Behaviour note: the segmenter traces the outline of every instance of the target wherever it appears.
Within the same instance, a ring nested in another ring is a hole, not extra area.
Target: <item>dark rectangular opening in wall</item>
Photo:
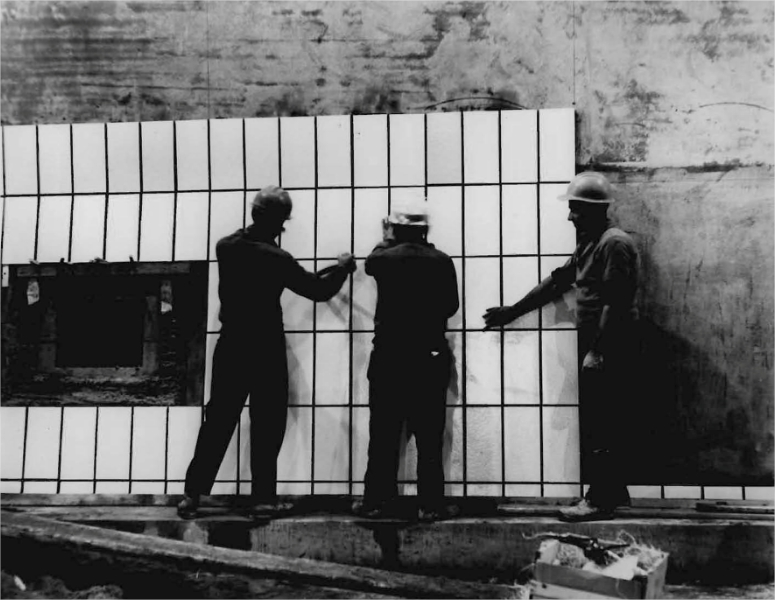
[[[10,267],[8,287],[3,288],[2,317],[3,368],[2,405],[200,405],[203,399],[208,267],[204,262],[176,263],[110,263],[25,265]]]

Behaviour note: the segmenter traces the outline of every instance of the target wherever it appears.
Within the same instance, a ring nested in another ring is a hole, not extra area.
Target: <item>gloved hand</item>
[[[387,242],[389,243],[395,241],[395,238],[393,229],[393,225],[389,222],[388,218],[384,218],[382,221],[383,238],[383,242]]]
[[[489,329],[506,325],[515,319],[517,315],[512,306],[504,306],[502,307],[494,307],[488,308],[483,316],[485,323],[485,329]]]
[[[595,350],[588,351],[583,360],[582,369],[592,370],[599,371],[603,369],[604,363],[603,355],[599,352]]]
[[[348,253],[341,253],[337,258],[338,266],[343,267],[347,269],[349,273],[353,273],[357,268],[355,260],[352,254]]]

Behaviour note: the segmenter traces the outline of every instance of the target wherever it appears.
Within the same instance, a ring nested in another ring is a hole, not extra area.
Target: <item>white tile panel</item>
[[[4,479],[22,478],[22,465],[24,449],[25,427],[25,407],[1,407],[0,412],[0,476]]]
[[[315,247],[315,224],[316,214],[315,210],[316,202],[315,191],[298,190],[291,193],[293,205],[291,219],[285,223],[285,230],[280,237],[280,246],[298,259],[313,258]],[[247,220],[250,221],[250,215]]]
[[[467,482],[493,482],[502,481],[502,454],[501,433],[502,425],[500,408],[478,407],[466,408],[467,427],[466,440],[467,461],[466,466]]]
[[[463,288],[464,283],[463,278],[463,259],[459,258],[452,258],[452,259],[456,274],[456,279],[458,287],[458,295],[460,306],[458,310],[448,321],[448,329],[460,329],[462,326],[464,307]]]
[[[131,442],[131,407],[100,407],[97,419],[97,440],[96,479],[129,479],[129,458]]]
[[[237,488],[236,481],[215,481],[211,489],[210,495],[233,495],[237,493],[236,490]]]
[[[540,248],[541,254],[571,254],[574,250],[576,243],[576,234],[574,226],[568,219],[568,203],[558,200],[558,196],[564,193],[567,185],[540,185],[539,191],[540,195]]]
[[[538,343],[539,333],[534,331],[509,331],[504,333],[504,404],[536,404],[540,403],[539,380],[539,362]]]
[[[2,259],[4,264],[26,264],[35,258],[35,242],[37,222],[38,202],[37,197],[6,197],[4,201],[4,216],[3,255]]]
[[[108,145],[108,186],[110,192],[122,192],[127,193],[140,191],[140,144],[139,137],[140,129],[138,123],[111,123],[107,125]]]
[[[468,496],[479,497],[501,497],[503,494],[503,486],[500,484],[468,484],[466,487]]]
[[[353,397],[351,402],[355,405],[368,405],[369,401],[369,385],[367,374],[372,348],[373,333],[356,333],[352,334],[353,354],[352,379]]]
[[[391,211],[411,204],[422,202],[425,200],[425,188],[421,187],[409,187],[405,188],[393,188],[390,197],[390,205]]]
[[[664,486],[664,497],[667,499],[701,499],[701,486],[684,486],[676,485],[674,486]]]
[[[243,160],[243,119],[211,119],[209,123],[210,129],[210,154],[211,176],[211,189],[239,189],[244,187]]]
[[[239,431],[239,468],[240,494],[249,493],[252,486],[251,475],[251,460],[250,451],[251,447],[250,430],[251,423],[248,405],[241,411],[240,420],[238,425]]]
[[[390,140],[390,185],[423,185],[425,181],[425,119],[423,114],[390,114],[389,118]]]
[[[463,112],[464,183],[498,183],[500,154],[499,141],[499,113],[492,111]]]
[[[518,111],[505,111],[501,113],[502,178],[502,182],[537,182],[537,111],[527,110]]]
[[[42,262],[58,262],[61,258],[67,261],[69,248],[71,211],[72,201],[71,196],[46,196],[40,198],[40,205],[38,227],[38,242],[37,261]]]
[[[399,447],[399,456],[398,481],[403,482],[417,482],[417,470],[418,454],[415,439],[408,436],[407,431],[407,427],[405,424],[400,434]],[[403,495],[417,495],[416,483],[405,483],[399,486],[399,492],[403,486]]]
[[[95,472],[95,448],[97,407],[77,407],[63,407],[63,423],[61,461],[61,479],[93,479]]]
[[[165,482],[166,486],[166,494],[173,495],[177,494],[182,495],[184,492],[184,481],[168,481],[170,482]]]
[[[428,189],[429,231],[428,238],[438,248],[451,256],[462,256],[462,218],[463,214],[462,193],[462,188],[458,186],[452,187],[434,187]]]
[[[314,448],[315,460],[313,477],[317,481],[346,481],[349,475],[349,408],[336,406],[315,408],[314,423]],[[315,484],[315,493],[325,493]]]
[[[247,185],[249,188],[260,189],[269,185],[279,185],[279,151],[278,134],[279,120],[275,118],[253,118],[245,120],[245,153]]]
[[[132,479],[164,479],[164,461],[160,459],[166,453],[167,407],[154,407],[136,406],[134,410],[132,445],[132,465],[131,469]]]
[[[542,338],[543,390],[543,403],[548,405],[555,404],[578,404],[578,366],[577,335],[576,331],[543,331],[541,334]]]
[[[349,483],[324,482],[314,482],[314,493],[317,495],[344,495],[349,494]]]
[[[544,467],[544,480],[554,482],[578,482],[580,477],[579,433],[578,424],[578,407],[544,407],[543,412],[543,445]]]
[[[312,483],[308,482],[278,482],[277,490],[278,495],[305,496],[311,494]]]
[[[235,232],[243,227],[244,217],[244,192],[213,192],[211,196],[210,225],[210,233],[209,260],[216,260],[216,245],[220,239]]]
[[[500,333],[494,332],[478,332],[466,333],[466,382],[467,404],[471,405],[482,404],[501,404],[501,382]]]
[[[174,142],[172,121],[162,121],[158,122],[142,122],[142,157],[143,191],[165,191],[172,192],[175,188]]]
[[[462,183],[462,130],[461,113],[433,113],[427,115],[427,175],[429,184]]]
[[[368,460],[369,426],[370,410],[364,406],[360,406],[353,409],[352,416],[353,420],[352,427],[353,476],[352,480],[358,482],[364,481]]]
[[[507,484],[505,487],[505,496],[513,498],[533,498],[541,496],[540,484]]]
[[[238,475],[237,468],[237,459],[239,447],[238,443],[237,426],[235,428],[223,458],[216,476],[216,481],[236,481]],[[235,490],[229,493],[236,493]]]
[[[164,261],[172,261],[173,231],[174,222],[175,200],[173,194],[154,194],[152,195],[144,195],[142,199],[142,206],[140,248],[140,260],[145,262]]]
[[[60,481],[59,492],[61,494],[81,494],[79,495],[92,494],[94,491],[94,481]]]
[[[57,481],[28,481],[24,483],[24,493],[35,494],[55,494],[57,491]]]
[[[138,258],[138,242],[140,211],[140,198],[138,194],[110,195],[107,202],[106,255],[106,260],[113,262],[128,262],[130,257]]]
[[[207,321],[207,331],[212,332],[219,331],[221,326],[219,318],[220,302],[218,294],[219,277],[218,262],[209,262],[208,284]]]
[[[352,325],[353,330],[373,330],[374,326],[374,315],[376,307],[377,295],[377,287],[376,280],[372,277],[366,274],[363,267],[364,261],[359,261],[358,269],[352,274],[353,282]]]
[[[632,499],[641,498],[655,498],[657,499],[661,498],[661,486],[657,485],[647,486],[628,486],[628,491]]]
[[[40,183],[40,192],[44,194],[64,194],[72,192],[71,152],[70,125],[55,124],[57,125],[42,125],[38,127]]]
[[[507,255],[512,254],[537,254],[538,250],[537,242],[538,238],[537,215],[537,187],[533,185],[504,185],[502,192],[502,221],[503,253]]]
[[[539,111],[539,134],[538,145],[541,159],[540,164],[540,181],[569,181],[575,175],[575,115],[573,109],[546,109]]]
[[[505,407],[504,414],[505,469],[506,480],[515,481],[540,481],[541,452],[540,445],[540,412],[538,407]]]
[[[581,490],[579,485],[575,484],[545,484],[543,497],[558,498],[573,498],[581,496]]]
[[[72,126],[74,193],[106,192],[106,163],[105,124],[78,124]]]
[[[198,407],[169,407],[169,414],[167,469],[167,479],[172,480],[184,480],[186,471],[192,458],[201,423],[202,408]]]
[[[471,258],[465,260],[465,297],[466,329],[482,329],[485,325],[483,317],[487,308],[501,306],[500,291],[500,266],[498,258]]]
[[[317,118],[317,157],[318,187],[348,186],[351,184],[351,143],[350,116],[322,116]]]
[[[313,329],[313,320],[315,312],[315,302],[303,297],[286,288],[281,295],[281,304],[283,311],[284,323],[286,331],[302,330],[309,331]],[[315,263],[311,260],[300,260],[298,264],[311,273],[315,271]]]
[[[317,242],[316,257],[321,258],[335,258],[341,253],[351,251],[350,241],[352,237],[351,229],[352,225],[352,192],[348,190],[333,189],[335,190],[322,190],[318,191],[317,208]]]
[[[289,381],[289,405],[308,405],[312,404],[313,368],[313,333],[286,333],[286,339]]]
[[[503,297],[504,305],[512,305],[520,300],[534,287],[539,283],[538,259],[530,257],[505,257],[503,261]],[[539,325],[538,310],[534,310],[513,321],[505,326],[506,329],[514,329],[535,328]]]
[[[177,203],[175,233],[175,248],[174,257],[175,261],[194,260],[207,260],[207,236],[209,212],[209,205],[208,193],[204,192],[190,193],[178,194]]]
[[[96,481],[95,494],[129,494],[129,481]]]
[[[208,333],[206,337],[205,360],[205,372],[204,395],[205,403],[209,401],[211,396],[212,364],[215,349],[220,335],[217,333]]]
[[[566,292],[561,298],[546,305],[541,309],[542,315],[542,327],[546,329],[559,328],[576,328],[576,292],[574,288]],[[562,266],[567,262],[569,256],[553,256],[549,257],[542,257],[541,262],[541,277],[542,279],[550,276],[553,270]]]
[[[311,458],[312,436],[312,408],[302,407],[291,407],[288,412],[285,436],[282,448],[278,458],[278,480],[309,481],[311,477],[312,462]]]
[[[36,127],[33,125],[3,126],[5,157],[5,193],[10,194],[36,194],[38,190],[38,166],[36,150]]]
[[[60,433],[62,409],[58,407],[28,407],[28,416],[25,453],[25,461],[23,477],[29,479],[57,479],[59,471]]]
[[[500,251],[500,205],[499,190],[497,186],[479,186],[475,187],[467,187],[465,193],[464,221],[465,225],[465,255],[498,255]]]
[[[354,158],[354,186],[384,186],[388,184],[388,154],[387,131],[387,115],[358,115],[353,118]]]
[[[316,368],[316,380],[315,384],[316,394],[315,400],[316,404],[327,404],[344,405],[349,403],[349,380],[350,376],[349,367],[349,333],[318,333],[316,337],[316,350],[315,354]]]
[[[745,498],[748,500],[760,500],[772,502],[775,501],[775,488],[771,487],[757,486],[755,487],[745,487]]]
[[[350,290],[349,281],[345,281],[345,283],[337,295],[325,302],[316,302],[314,308],[316,312],[316,330],[320,331],[341,330],[347,330],[350,326]],[[328,266],[335,264],[335,261],[317,261],[317,268],[322,269]]]
[[[463,481],[463,450],[465,442],[463,434],[463,408],[457,406],[447,408],[447,414],[445,424],[444,442],[443,451],[444,474],[446,482]]]
[[[73,217],[70,262],[88,262],[97,257],[102,257],[105,231],[106,203],[105,195],[83,195],[74,197],[73,206]]]
[[[209,187],[208,141],[207,120],[192,120],[190,121],[176,121],[176,134],[177,182],[178,190],[203,190]]]
[[[354,254],[358,259],[368,256],[376,245],[382,241],[383,230],[382,221],[388,214],[388,195],[386,187],[381,189],[355,189],[354,194]]]
[[[135,494],[147,494],[160,495],[165,493],[163,481],[131,481],[130,493]]]
[[[315,161],[315,126],[314,117],[281,117],[280,122],[281,153],[280,158],[282,188],[310,188],[315,187],[316,176]]]

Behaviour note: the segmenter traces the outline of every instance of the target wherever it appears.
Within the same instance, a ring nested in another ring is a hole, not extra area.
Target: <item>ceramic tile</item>
[[[129,481],[97,481],[96,484],[95,493],[100,494],[129,494]]]
[[[661,498],[661,486],[657,485],[651,486],[628,486],[628,491],[632,499],[639,498],[653,498],[657,499]]]
[[[504,413],[505,471],[506,479],[513,481],[540,481],[541,458],[540,437],[540,412],[538,407],[506,407]]]
[[[580,486],[576,484],[546,484],[544,487],[543,497],[554,498],[573,498],[581,496]]]
[[[538,404],[540,400],[538,345],[539,333],[534,331],[508,331],[504,335],[504,404]]]
[[[313,474],[315,481],[344,481],[348,479],[349,473],[349,411],[347,407],[340,407],[323,407],[314,409],[314,449],[315,461]],[[318,488],[316,482],[315,493],[325,493]]]
[[[157,122],[145,122],[141,124],[142,144],[143,191],[173,191],[175,187],[175,180],[173,125],[172,121],[161,121]]]
[[[38,142],[40,181],[40,192],[46,194],[68,194],[72,192],[71,149],[70,124],[42,125],[38,127]],[[34,167],[34,154],[30,158]]]
[[[127,407],[100,407],[97,419],[96,479],[129,479],[129,459],[131,443],[131,409]]]
[[[244,187],[243,160],[243,119],[213,119],[209,120],[210,137],[211,189],[239,189]]]
[[[352,238],[352,192],[348,190],[322,190],[318,191],[317,210],[317,242],[316,257],[321,258],[335,258],[341,253],[351,251],[350,239]]]
[[[61,479],[93,479],[95,472],[95,448],[97,407],[63,407],[63,420],[61,462]]]
[[[232,234],[239,229],[243,229],[245,204],[243,191],[237,192],[213,192],[211,196],[209,247],[209,260],[216,260],[216,245],[220,239]]]
[[[0,412],[0,475],[4,479],[14,479],[22,477],[22,467],[25,433],[26,407],[1,407]]]
[[[540,165],[540,181],[569,181],[575,174],[575,114],[573,109],[545,109],[539,111],[539,127],[538,146],[541,158]]]
[[[542,317],[542,327],[546,329],[559,328],[567,329],[576,327],[576,292],[574,288],[566,292],[561,298],[546,305],[541,309]],[[541,275],[542,279],[550,276],[553,270],[562,266],[568,261],[568,256],[541,257]]]
[[[408,488],[412,490],[414,495],[416,495],[416,484],[411,484],[407,485],[406,482],[417,482],[417,468],[418,456],[416,444],[414,438],[408,436],[406,424],[402,429],[399,448],[399,458],[398,481],[404,483],[404,494],[408,495]]]
[[[311,477],[312,415],[313,408],[303,407],[290,407],[288,414],[285,437],[282,448],[278,458],[278,479],[296,481],[309,481]]]
[[[209,267],[208,280],[208,302],[207,331],[212,332],[216,332],[220,330],[221,324],[219,318],[220,302],[218,294],[219,277],[218,262],[210,262],[208,266]]]
[[[94,481],[60,481],[59,494],[69,494],[90,495],[94,493]]]
[[[466,487],[468,496],[475,497],[501,497],[503,494],[503,486],[500,484],[468,484]]]
[[[468,482],[493,482],[502,481],[502,454],[501,433],[502,425],[500,408],[492,408],[475,407],[466,409],[467,428],[466,437],[466,446],[467,458],[466,469]]]
[[[131,473],[133,479],[156,479],[160,480],[164,478],[164,461],[160,459],[165,455],[167,438],[167,407],[145,407],[139,406],[134,408],[132,443],[132,458]]]
[[[577,335],[575,331],[543,331],[542,336],[543,391],[543,401],[544,405],[557,404],[578,404],[578,366]]]
[[[172,260],[173,235],[175,204],[174,194],[155,194],[142,196],[142,206],[140,248],[140,260],[144,262],[167,261]]]
[[[166,495],[182,495],[184,492],[184,481],[167,481],[166,484]]]
[[[354,407],[352,414],[353,421],[352,427],[353,481],[359,482],[363,482],[368,464],[369,425],[370,410],[364,406]]]
[[[469,405],[480,404],[501,404],[501,352],[500,336],[499,332],[475,332],[466,334],[466,400]]]
[[[568,219],[568,204],[557,199],[559,195],[565,193],[567,186],[563,185],[548,185],[541,185],[539,189],[540,197],[540,250],[542,254],[572,254],[576,244],[576,235],[574,226]]]
[[[464,484],[445,484],[445,495],[449,497],[460,497],[464,496]]]
[[[390,185],[423,185],[425,181],[425,118],[423,114],[390,114],[389,119],[390,138],[389,142],[390,172]]]
[[[466,183],[498,183],[500,174],[499,169],[500,156],[499,139],[499,113],[492,111],[463,112],[464,179]]]
[[[388,193],[386,188],[379,189],[355,189],[354,194],[354,217],[353,239],[354,255],[358,258],[364,258],[368,256],[376,245],[383,240],[382,220],[388,215]]]
[[[701,486],[682,486],[678,485],[676,486],[664,486],[664,497],[667,499],[701,499]]]
[[[355,405],[368,405],[369,399],[369,385],[367,374],[372,348],[373,333],[352,333],[353,352],[352,365],[352,384],[353,394],[352,403]]]
[[[202,408],[198,407],[169,407],[168,447],[167,458],[167,479],[172,480],[183,480],[188,466],[192,458],[201,423]]]
[[[483,316],[488,308],[502,305],[500,294],[500,269],[499,258],[472,258],[465,260],[465,303],[466,329],[483,329],[485,325]]]
[[[464,283],[463,276],[463,259],[459,258],[454,258],[452,259],[455,270],[458,289],[458,295],[460,306],[458,310],[448,321],[448,329],[458,329],[462,328],[463,320],[463,314],[465,306],[463,294],[463,287]]]
[[[281,234],[280,246],[298,259],[313,258],[315,249],[315,228],[316,216],[315,212],[316,202],[315,191],[299,190],[291,192],[293,206],[291,219],[285,225],[286,231]]]
[[[578,418],[578,407],[544,407],[543,412],[543,438],[544,480],[554,482],[579,482],[580,470]]]
[[[520,300],[534,287],[539,283],[538,259],[531,257],[505,257],[503,261],[503,305],[512,305]],[[508,330],[530,328],[537,328],[539,324],[539,312],[534,310],[513,321],[504,327]]]
[[[38,200],[34,197],[9,197],[4,199],[4,223],[3,246],[3,264],[26,264],[35,257],[35,236],[37,221]]]
[[[350,286],[347,280],[339,293],[329,300],[325,302],[319,302],[315,303],[316,318],[316,331],[337,330],[345,330],[349,328],[350,322]],[[335,263],[335,261],[317,261],[317,268],[322,269]]]
[[[295,293],[286,288],[281,295],[281,304],[283,311],[284,324],[286,331],[302,330],[309,331],[313,329],[313,317],[315,310],[315,304],[314,302]],[[310,272],[314,272],[314,261],[310,260],[300,260],[299,263],[303,268]]]
[[[377,287],[376,280],[372,277],[366,274],[364,268],[360,268],[352,275],[353,283],[353,289],[352,326],[354,330],[373,330],[374,326],[374,313],[376,308],[377,294]],[[363,263],[358,266],[362,267]]]
[[[67,261],[69,249],[71,212],[72,200],[70,196],[48,196],[40,198],[40,205],[38,221],[38,238],[37,261],[42,262],[57,262],[61,259]]]
[[[269,185],[279,185],[279,120],[275,118],[254,118],[245,120],[245,153],[247,185],[249,188],[260,189]]]
[[[318,187],[347,186],[351,185],[351,133],[349,116],[319,116],[317,120],[317,156]]]
[[[106,192],[106,159],[105,124],[75,124],[72,128],[74,193]]]
[[[161,495],[165,493],[163,481],[133,481],[130,485],[130,493],[135,494],[142,494]]]
[[[427,115],[427,173],[428,183],[434,184],[455,183],[462,183],[462,121],[460,113],[433,113]]]
[[[428,189],[429,232],[428,239],[440,249],[451,256],[462,256],[462,218],[463,214],[462,187],[434,187]]]
[[[464,215],[465,231],[465,255],[498,255],[500,251],[500,205],[499,190],[497,186],[479,186],[475,187],[467,187],[465,191]]]
[[[204,400],[204,404],[208,402],[211,396],[212,364],[215,348],[220,335],[216,333],[217,334],[208,333],[206,339],[205,366]]]
[[[277,492],[279,495],[302,496],[307,496],[311,494],[311,489],[312,487],[311,482],[278,482],[277,488]]]
[[[108,123],[107,128],[108,175],[108,183],[109,191],[122,193],[140,192],[140,129],[138,123]]]
[[[176,131],[176,156],[177,190],[204,190],[209,189],[208,143],[207,120],[191,120],[189,121],[176,121],[175,125]]]
[[[215,481],[211,489],[210,495],[227,495],[232,496],[237,493],[237,488],[236,481]]]
[[[106,200],[103,195],[94,195],[90,196],[75,196],[73,204],[73,215],[70,262],[87,262],[97,257],[101,257],[103,253],[103,245],[105,232]]]
[[[537,181],[537,111],[531,110],[501,112],[502,179],[503,182],[532,182]]]
[[[175,246],[174,257],[175,261],[194,260],[207,260],[207,235],[209,212],[209,202],[208,193],[204,193],[193,193],[179,194],[177,200],[175,232]]]
[[[313,333],[286,333],[286,339],[289,381],[289,405],[308,405],[312,404],[313,378]]]
[[[465,442],[463,432],[463,408],[458,407],[448,407],[445,426],[443,453],[444,472],[445,482],[463,481],[463,466],[464,444]]]
[[[280,122],[280,141],[281,186],[287,188],[315,188],[316,177],[315,160],[315,126],[314,117],[281,117]]]
[[[314,494],[319,495],[348,495],[350,487],[348,483],[322,482],[314,482]]]
[[[756,487],[745,487],[745,498],[748,500],[762,500],[772,502],[775,500],[775,488],[769,487],[758,486]]]
[[[316,404],[330,404],[343,405],[349,403],[349,358],[350,354],[349,339],[349,333],[326,333],[315,335],[316,344],[315,361],[316,361],[315,398]]]
[[[502,222],[503,254],[537,254],[538,250],[537,241],[538,237],[537,216],[537,187],[532,185],[504,185],[502,191]]]
[[[452,373],[451,374],[447,392],[447,406],[462,404],[463,375],[462,362],[463,351],[462,347],[463,343],[463,332],[448,332],[446,336],[448,346],[453,357]]]
[[[133,194],[129,195],[114,195],[110,196],[107,203],[106,252],[106,260],[113,262],[128,262],[131,257],[137,258],[138,252],[138,244],[140,209],[140,200],[139,195]]]
[[[57,481],[28,481],[24,482],[23,491],[24,493],[33,494],[53,494],[57,493]]]
[[[540,484],[507,484],[505,487],[505,493],[507,497],[514,498],[536,498],[541,497],[541,489]]]
[[[38,159],[36,151],[36,127],[33,125],[3,126],[4,150],[5,193],[10,194],[38,194]]]
[[[237,432],[236,426],[216,475],[216,481],[236,481],[238,475],[237,464],[237,460],[239,448],[239,444]],[[236,486],[235,489],[229,493],[236,494]]]
[[[60,407],[29,407],[28,411],[24,470],[23,477],[27,479],[57,479],[59,472],[60,431],[62,414]]]
[[[387,131],[387,115],[358,115],[353,118],[354,186],[384,186],[388,184],[388,154]]]

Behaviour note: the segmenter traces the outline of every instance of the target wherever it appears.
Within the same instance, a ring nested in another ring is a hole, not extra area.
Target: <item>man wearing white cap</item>
[[[445,335],[448,320],[459,308],[456,273],[451,258],[427,242],[428,222],[426,203],[420,201],[397,206],[383,222],[383,242],[379,243],[366,260],[365,271],[376,279],[378,295],[375,317],[375,333],[368,371],[370,412],[368,461],[363,502],[355,502],[354,512],[370,518],[386,517],[395,507],[401,432],[404,424],[414,433],[418,454],[418,485],[419,517],[423,520],[433,520],[445,516],[442,453],[446,414],[446,394],[451,372],[451,354]]]
[[[623,459],[627,398],[631,390],[633,368],[637,360],[636,320],[638,316],[635,301],[638,273],[638,254],[632,238],[622,230],[612,226],[607,215],[608,208],[614,200],[610,183],[601,173],[585,172],[576,176],[560,199],[569,203],[569,219],[577,229],[577,247],[569,260],[512,306],[489,308],[484,316],[487,328],[502,326],[560,297],[572,287],[576,288],[579,356],[581,360],[579,400],[583,478],[590,487],[584,498],[573,506],[561,511],[561,519],[569,521],[584,521],[612,518],[615,507],[631,503],[625,483]]]
[[[288,374],[282,310],[280,296],[285,288],[314,301],[324,301],[333,298],[356,267],[352,254],[340,254],[337,265],[324,269],[316,274],[306,271],[288,252],[278,247],[275,240],[284,229],[284,223],[291,217],[292,203],[289,193],[274,185],[259,191],[252,202],[251,215],[254,224],[221,239],[216,245],[219,273],[219,288],[221,332],[213,355],[211,393],[205,412],[206,418],[200,429],[193,458],[186,474],[185,497],[178,506],[178,514],[184,518],[195,518],[201,494],[209,494],[248,395],[250,399],[251,468],[253,513],[274,512],[279,508],[276,494],[277,460],[286,428],[288,392]]]

